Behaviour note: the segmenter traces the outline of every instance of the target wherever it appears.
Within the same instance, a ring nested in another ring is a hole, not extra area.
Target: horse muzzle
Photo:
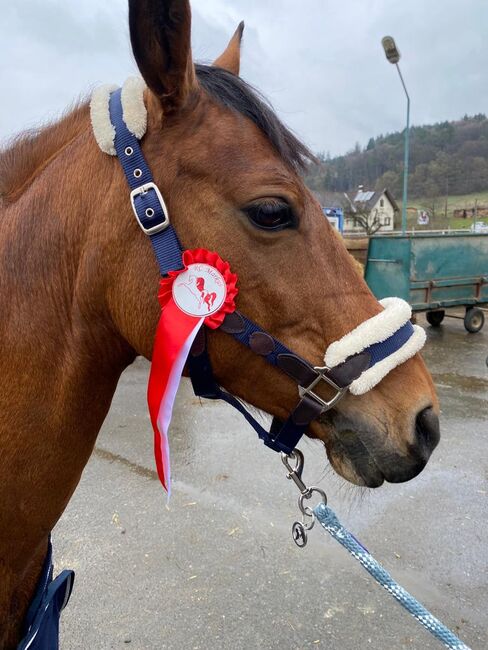
[[[328,458],[335,471],[353,484],[372,488],[381,486],[384,481],[395,483],[405,482],[414,478],[423,470],[440,439],[439,419],[433,408],[429,406],[419,411],[410,430],[393,430],[394,423],[381,425],[377,422],[371,423],[362,418],[352,418],[334,411],[324,414],[320,423],[327,431],[325,446]]]

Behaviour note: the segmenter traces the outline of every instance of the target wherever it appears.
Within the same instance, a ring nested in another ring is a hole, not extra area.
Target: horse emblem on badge
[[[177,278],[174,282],[172,288],[173,299],[179,308],[188,315],[200,317],[211,315],[219,310],[224,303],[227,292],[226,282],[220,272],[214,267],[208,264],[196,263],[188,266]]]

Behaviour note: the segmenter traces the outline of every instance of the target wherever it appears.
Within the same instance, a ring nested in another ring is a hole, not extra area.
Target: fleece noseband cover
[[[366,350],[373,345],[385,341],[393,335],[410,320],[412,314],[410,305],[400,298],[390,297],[379,301],[384,310],[375,316],[367,320],[340,339],[330,344],[326,352],[324,360],[327,367],[332,368],[344,362],[348,357]],[[414,332],[402,346],[394,352],[364,371],[359,378],[352,382],[350,389],[351,393],[355,395],[364,394],[375,386],[394,368],[411,358],[423,347],[426,337],[425,331],[419,326],[413,325]]]

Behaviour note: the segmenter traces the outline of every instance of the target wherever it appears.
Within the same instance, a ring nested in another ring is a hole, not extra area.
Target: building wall
[[[369,219],[371,224],[376,216],[380,220],[381,226],[380,232],[385,232],[394,230],[395,210],[387,197],[384,193],[378,200],[370,212]],[[344,221],[344,232],[357,233],[364,232],[364,229],[359,225],[355,225],[353,217],[347,216]]]
[[[394,228],[394,224],[395,212],[393,207],[386,195],[382,195],[371,211],[370,216],[372,221],[376,215],[382,225],[381,231],[392,231]],[[384,205],[381,205],[382,201]]]
[[[344,233],[359,233],[364,232],[364,230],[361,226],[357,225],[352,217],[346,216],[344,222]]]

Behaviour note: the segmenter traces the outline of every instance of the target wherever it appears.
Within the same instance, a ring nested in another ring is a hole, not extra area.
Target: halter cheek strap
[[[220,387],[214,377],[206,345],[206,336],[203,329],[195,341],[187,361],[193,388],[196,395],[212,399],[222,399],[241,412],[267,447],[290,454],[313,420],[336,404],[349,389],[356,394],[361,394],[379,382],[391,369],[417,352],[423,344],[423,338],[410,322],[410,306],[399,299],[388,299],[396,302],[384,303],[384,312],[365,322],[342,339],[328,347],[324,367],[314,367],[240,312],[228,315],[220,328],[269,363],[285,373],[298,384],[299,401],[284,424],[274,419],[270,432],[265,430],[238,399]],[[119,88],[109,95],[108,105],[110,129],[106,129],[121,164],[130,188],[130,201],[137,221],[143,231],[150,239],[162,276],[167,275],[169,271],[183,269],[182,248],[175,230],[171,224],[163,197],[155,184],[139,145],[138,139],[128,127],[132,120],[124,113],[124,103],[130,106],[130,97]],[[335,391],[331,400],[325,400],[317,394],[316,387],[323,382]],[[98,101],[95,112],[100,123],[102,101]],[[143,101],[140,94],[138,105]],[[96,134],[98,142],[102,135]],[[92,123],[94,110],[92,101]]]

